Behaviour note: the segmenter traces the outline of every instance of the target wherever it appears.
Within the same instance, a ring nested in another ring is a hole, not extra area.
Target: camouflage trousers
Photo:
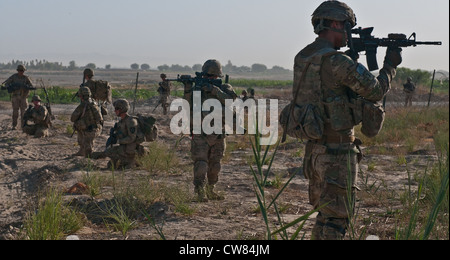
[[[161,94],[160,97],[159,103],[160,102],[163,109],[163,114],[166,115],[168,111],[169,104],[168,103],[168,99],[169,95],[167,94]]]
[[[225,137],[221,135],[194,135],[192,139],[191,146],[191,156],[194,163],[194,185],[197,187],[204,187],[207,177],[208,185],[214,185],[218,182],[219,178],[219,174],[221,169],[221,161],[224,156],[225,149],[226,145]]]
[[[110,148],[103,152],[94,152],[92,155],[92,159],[110,158],[111,160],[108,168],[112,166],[116,169],[123,167],[136,167],[136,157],[144,155],[146,153],[145,149],[142,145],[135,143],[126,145],[117,145]],[[135,149],[130,149],[131,146],[135,146]]]
[[[46,137],[49,135],[48,132],[48,127],[40,125],[27,125],[22,128],[23,132],[29,135],[33,135],[37,138]]]
[[[305,177],[309,180],[309,197],[310,203],[316,209],[320,208],[312,234],[312,239],[321,240],[339,240],[344,238],[349,220],[353,213],[359,160],[359,152],[355,144],[336,144],[320,145],[312,142],[307,143],[303,168]]]
[[[94,139],[100,135],[102,131],[102,127],[100,125],[98,128],[91,131],[77,131],[78,139],[78,143],[80,147],[80,149],[78,153],[78,155],[83,156],[89,156],[92,154],[94,145]]]
[[[22,121],[23,116],[26,110],[27,110],[28,104],[27,97],[23,97],[19,95],[16,95],[11,97],[13,111],[12,120],[13,121],[12,124],[13,128],[17,127],[19,115],[19,109],[20,111],[20,121]]]
[[[415,93],[405,93],[405,107],[410,106],[412,106],[412,101],[414,94]]]

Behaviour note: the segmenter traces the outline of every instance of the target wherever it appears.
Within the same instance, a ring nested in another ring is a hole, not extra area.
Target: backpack
[[[140,130],[144,136],[145,140],[145,141],[150,142],[155,141],[157,138],[158,134],[158,130],[156,124],[156,120],[154,117],[150,116],[144,116],[140,114],[137,114],[136,119],[137,119]]]
[[[90,87],[91,93],[92,91],[92,96],[94,100],[98,100],[105,101],[111,104],[112,102],[112,90],[110,85],[109,82],[101,80],[95,80],[94,83],[95,83],[93,87]]]

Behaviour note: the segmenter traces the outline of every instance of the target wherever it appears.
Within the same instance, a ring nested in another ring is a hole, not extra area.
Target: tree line
[[[54,70],[58,71],[67,70],[75,70],[87,68],[96,69],[112,69],[112,65],[108,64],[103,68],[99,67],[94,63],[89,63],[84,66],[78,66],[75,61],[70,61],[68,66],[63,65],[62,62],[52,62],[45,60],[40,60],[37,59],[29,61],[13,60],[6,63],[0,63],[0,69],[5,69],[14,70],[21,64],[32,70]],[[291,71],[280,66],[274,66],[269,69],[265,64],[256,63],[250,66],[239,66],[233,65],[231,61],[228,62],[223,68],[224,73],[242,73],[253,72],[258,73],[271,72],[273,73],[288,72]],[[149,64],[145,63],[142,64],[132,63],[129,68],[133,70],[157,70],[163,72],[192,72],[201,71],[202,67],[202,64],[195,64],[191,66],[175,64],[169,65],[166,64],[157,66],[156,68],[152,68]]]

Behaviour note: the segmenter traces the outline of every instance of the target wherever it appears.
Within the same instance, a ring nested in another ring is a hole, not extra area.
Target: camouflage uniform
[[[5,83],[6,86],[13,84],[17,86],[15,91],[11,93],[11,98],[13,111],[12,120],[13,120],[12,125],[13,129],[16,129],[18,123],[19,113],[19,109],[20,111],[21,122],[24,114],[28,107],[28,103],[27,99],[29,95],[30,88],[32,88],[32,83],[29,77],[25,75],[20,76],[18,72],[6,80]],[[26,71],[26,69],[23,65],[19,65],[17,69],[18,71],[21,70]]]
[[[92,155],[94,143],[94,139],[100,135],[102,131],[103,122],[103,118],[100,109],[97,104],[90,99],[90,90],[86,87],[82,87],[79,91],[82,101],[80,105],[76,108],[71,117],[71,120],[74,124],[74,128],[77,132],[78,136],[78,143],[80,147],[79,152],[74,155],[80,156],[84,156],[88,157]]]
[[[215,200],[222,199],[224,198],[214,192],[214,186],[218,181],[221,168],[221,161],[224,155],[226,144],[226,138],[225,134],[212,134],[208,135],[204,134],[193,134],[191,144],[191,156],[194,163],[194,180],[195,192],[198,196],[199,201],[207,200],[204,197],[205,193],[204,188],[207,179],[206,194],[208,198]],[[214,86],[208,91],[203,90],[201,99],[202,103],[208,99],[218,99],[224,107],[225,99],[236,99],[237,95],[230,84],[222,84],[220,87]],[[207,60],[203,66],[202,70],[204,74],[217,77],[222,77],[222,72],[220,63],[215,60]],[[192,100],[192,96],[193,92],[190,84],[186,84],[184,97],[190,104],[191,108],[193,107]],[[207,112],[202,112],[202,119],[209,113]],[[191,125],[193,121],[191,112]],[[225,109],[223,109],[224,114]]]
[[[412,99],[414,95],[415,91],[416,88],[414,83],[412,83],[412,78],[408,76],[407,83],[402,86],[404,86],[404,90],[403,90],[406,96],[405,97],[405,107],[410,106],[412,106]]]
[[[124,100],[118,100],[113,104],[115,108],[125,114],[124,118],[119,121],[114,128],[117,136],[117,143],[120,146],[114,146],[109,148],[103,152],[96,152],[92,154],[92,159],[99,159],[107,157],[111,159],[110,165],[117,169],[119,167],[136,167],[136,156],[139,155],[141,156],[145,153],[144,148],[141,144],[144,140],[144,136],[140,129],[136,118],[127,114],[129,107],[128,101]]]
[[[345,235],[349,219],[353,212],[348,212],[354,207],[349,207],[349,201],[354,202],[358,171],[358,164],[361,158],[358,140],[354,135],[354,126],[360,123],[362,119],[356,119],[355,115],[360,114],[359,108],[355,107],[353,98],[356,94],[374,102],[381,100],[390,89],[390,83],[396,72],[395,67],[386,62],[377,79],[362,65],[354,61],[344,53],[336,51],[334,44],[319,36],[315,41],[299,52],[295,58],[294,73],[294,103],[298,106],[303,106],[313,101],[318,108],[323,122],[323,136],[318,140],[311,139],[306,145],[303,169],[304,175],[309,181],[309,201],[316,209],[325,204],[330,203],[319,210],[312,236],[313,239],[342,239]],[[324,19],[342,22],[346,21],[351,22],[353,28],[356,24],[356,19],[351,9],[346,5],[338,1],[328,1],[320,5],[313,15],[313,24],[318,35],[324,28]],[[302,88],[298,93],[297,88]]]
[[[171,89],[171,85],[170,81],[167,81],[165,80],[166,76],[165,74],[161,74],[161,79],[162,77],[163,81],[159,83],[159,87],[158,91],[160,95],[160,97],[159,104],[160,102],[163,109],[163,114],[165,115],[167,114],[167,110],[169,106],[168,101],[168,97],[169,99]]]
[[[41,105],[37,107],[35,105],[34,107],[30,105],[30,108],[25,112],[23,120],[23,132],[29,135],[33,135],[37,138],[44,137],[48,136],[48,132],[50,116],[46,107]],[[33,96],[32,101],[41,101],[40,96]],[[31,120],[35,123],[32,125],[28,125],[26,121]]]

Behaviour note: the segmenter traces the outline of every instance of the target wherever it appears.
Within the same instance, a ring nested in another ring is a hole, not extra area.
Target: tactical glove
[[[384,63],[385,64],[386,64],[393,68],[397,68],[402,62],[402,49],[397,47],[397,48],[392,47],[388,47],[385,58]]]

